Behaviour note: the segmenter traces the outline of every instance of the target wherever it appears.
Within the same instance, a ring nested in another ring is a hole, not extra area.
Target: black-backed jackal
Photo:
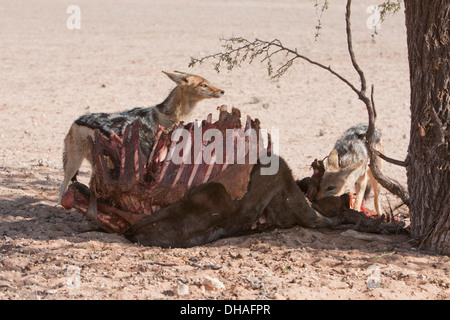
[[[377,180],[374,178],[369,166],[369,160],[368,153],[365,141],[365,136],[368,128],[368,124],[360,124],[346,130],[337,142],[324,163],[325,168],[325,172],[320,183],[319,190],[316,196],[317,200],[327,196],[338,196],[347,192],[356,193],[356,198],[353,209],[360,211],[361,206],[364,198],[369,178],[373,188],[374,194],[374,206],[377,213],[381,215],[380,198],[379,199],[380,191]],[[375,130],[375,149],[382,152],[381,135],[380,131]]]
[[[225,92],[221,89],[213,86],[205,79],[199,76],[176,71],[172,73],[168,72],[164,72],[170,79],[174,81],[177,85],[163,102],[155,106],[147,108],[136,108],[116,113],[94,113],[83,115],[74,122],[64,140],[64,152],[63,157],[64,179],[61,184],[58,205],[70,181],[76,180],[76,174],[84,159],[87,159],[91,164],[91,160],[90,146],[88,142],[88,136],[94,137],[94,130],[97,129],[104,135],[109,137],[112,132],[120,137],[124,128],[138,118],[140,119],[143,126],[143,130],[150,136],[155,134],[159,126],[162,126],[169,130],[181,121],[186,120],[197,103],[205,99],[221,97]]]

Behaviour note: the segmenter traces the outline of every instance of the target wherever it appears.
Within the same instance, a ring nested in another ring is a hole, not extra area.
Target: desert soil
[[[201,75],[226,91],[224,98],[200,102],[190,120],[203,118],[221,104],[239,107],[243,114],[259,118],[264,128],[279,130],[279,151],[291,167],[294,175],[299,178],[311,175],[310,164],[315,158],[323,158],[330,152],[336,139],[350,126],[367,120],[365,107],[348,87],[325,71],[298,60],[280,80],[269,79],[264,65],[257,62],[217,74],[209,62],[188,70],[189,58],[202,56],[222,50],[220,37],[239,36],[271,40],[277,38],[289,47],[334,68],[359,87],[358,78],[352,67],[346,50],[344,16],[345,0],[333,1],[321,18],[321,36],[314,42],[315,27],[320,16],[314,7],[314,1],[205,0],[197,1],[120,1],[54,0],[42,2],[18,0],[1,0],[0,5],[0,243],[0,299],[450,299],[449,258],[419,251],[407,234],[388,236],[376,241],[359,240],[342,234],[343,230],[294,228],[220,240],[207,245],[186,249],[167,249],[136,245],[117,235],[103,232],[76,210],[67,211],[56,205],[59,185],[63,177],[62,164],[63,139],[71,124],[78,116],[90,112],[112,112],[139,106],[151,106],[162,101],[174,85],[161,71],[183,70]],[[357,57],[370,83],[375,84],[375,98],[378,115],[377,124],[383,134],[385,153],[394,158],[405,159],[409,139],[409,80],[404,15],[402,11],[385,20],[374,43],[366,23],[372,14],[366,12],[373,1],[357,1],[353,6],[354,45]],[[81,14],[80,30],[69,30],[65,24],[70,15],[66,10],[72,3],[79,6]],[[387,164],[383,168],[386,174],[406,185],[405,169]],[[383,209],[395,208],[401,201],[383,189]],[[80,180],[86,184],[89,180],[90,168],[85,164],[81,168]],[[409,212],[402,206],[394,212],[407,222]],[[208,276],[221,282],[215,286],[208,283]]]

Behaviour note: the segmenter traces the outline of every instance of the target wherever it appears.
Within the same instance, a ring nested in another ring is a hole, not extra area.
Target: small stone
[[[223,290],[225,289],[225,285],[219,280],[215,278],[207,276],[205,276],[205,278],[203,282],[203,286],[208,290]]]
[[[181,283],[182,284],[179,284],[175,291],[178,296],[183,296],[188,295],[190,291],[189,290],[189,286],[185,284]]]

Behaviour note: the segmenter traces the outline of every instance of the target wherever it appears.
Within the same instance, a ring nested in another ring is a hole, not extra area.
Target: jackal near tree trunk
[[[365,136],[368,128],[368,124],[360,124],[347,129],[337,142],[324,163],[325,167],[325,172],[320,182],[320,186],[316,198],[317,200],[328,196],[339,196],[347,192],[356,193],[356,200],[353,209],[360,210],[366,191],[369,179],[374,192],[374,206],[377,213],[381,216],[380,198],[379,200],[380,189],[377,181],[373,176],[369,166],[369,158],[365,140]],[[381,132],[375,129],[375,149],[382,151]],[[381,168],[381,162],[377,165]]]

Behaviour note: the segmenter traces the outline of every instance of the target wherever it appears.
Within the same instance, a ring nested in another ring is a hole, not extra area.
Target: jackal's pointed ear
[[[173,72],[175,73],[163,71],[161,71],[165,74],[173,81],[178,84],[183,83],[188,83],[188,80],[185,74],[181,73]]]
[[[330,153],[327,159],[327,164],[326,169],[329,170],[338,170],[339,168],[339,158],[338,153],[336,149],[333,149]]]
[[[175,70],[174,73],[177,73],[183,75],[187,77],[192,76],[196,76],[193,74],[188,73]]]

